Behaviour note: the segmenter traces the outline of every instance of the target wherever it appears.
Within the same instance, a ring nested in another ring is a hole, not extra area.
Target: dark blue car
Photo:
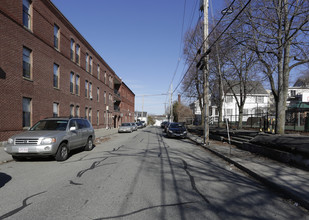
[[[174,123],[170,123],[167,129],[166,134],[167,132],[167,137],[173,137],[186,138],[187,136],[187,130],[183,123],[179,123],[173,122]]]

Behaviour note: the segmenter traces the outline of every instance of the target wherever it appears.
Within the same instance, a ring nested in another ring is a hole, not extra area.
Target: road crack
[[[7,218],[17,213],[26,208],[26,207],[31,205],[32,203],[27,204],[27,200],[29,200],[31,198],[44,193],[47,191],[42,191],[44,192],[37,193],[31,196],[30,196],[23,200],[22,205],[22,206],[11,211],[1,216],[0,215],[0,220]]]
[[[102,161],[97,161],[93,162],[93,163],[88,169],[82,170],[77,173],[77,177],[80,177],[78,178],[82,177],[82,175],[88,171],[92,170],[102,165],[100,165],[100,164],[107,159],[109,158],[107,157],[101,160]]]
[[[148,210],[158,208],[170,207],[177,206],[181,206],[195,203],[197,202],[181,202],[183,203],[179,203],[169,204],[159,205],[147,207],[134,211],[120,215],[116,216],[103,217],[95,219],[93,220],[97,220],[110,219],[121,218],[129,216],[135,214]]]

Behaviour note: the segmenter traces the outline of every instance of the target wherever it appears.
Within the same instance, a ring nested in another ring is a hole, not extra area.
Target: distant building
[[[147,120],[148,116],[148,113],[146,112],[135,111],[134,116],[134,118],[136,122],[139,121],[145,121],[146,123],[147,125],[148,123],[148,118]]]
[[[154,126],[161,126],[161,124],[163,121],[167,121],[167,116],[165,115],[151,115],[151,116],[153,119],[155,123],[154,122]]]
[[[55,116],[76,116],[88,118],[94,128],[117,127],[120,123],[134,120],[135,95],[130,89],[116,74],[113,70],[50,0],[21,0],[17,1],[7,0],[2,0],[0,6],[0,37],[1,41],[0,64],[0,141],[4,141],[9,137],[30,127],[43,118]]]
[[[286,118],[288,122],[293,122],[297,117],[297,124],[299,125],[303,123],[304,123],[305,118],[309,112],[309,83],[307,79],[305,79],[299,78],[293,86],[288,89],[287,111],[287,115]]]

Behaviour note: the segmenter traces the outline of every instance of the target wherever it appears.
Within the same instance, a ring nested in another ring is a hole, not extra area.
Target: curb
[[[280,196],[286,199],[291,199],[296,202],[301,206],[308,210],[309,210],[309,202],[305,200],[291,191],[286,189],[280,185],[268,180],[268,179],[247,168],[235,161],[221,154],[216,151],[209,148],[210,147],[205,146],[200,142],[196,141],[198,140],[191,137],[188,137],[189,139],[217,156],[234,165],[238,168],[245,172],[255,179],[263,184],[269,188],[280,194]]]

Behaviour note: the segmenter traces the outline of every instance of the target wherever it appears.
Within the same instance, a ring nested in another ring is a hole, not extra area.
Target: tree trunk
[[[244,105],[240,105],[239,108],[239,116],[238,125],[238,129],[242,129],[243,119],[243,111]]]

